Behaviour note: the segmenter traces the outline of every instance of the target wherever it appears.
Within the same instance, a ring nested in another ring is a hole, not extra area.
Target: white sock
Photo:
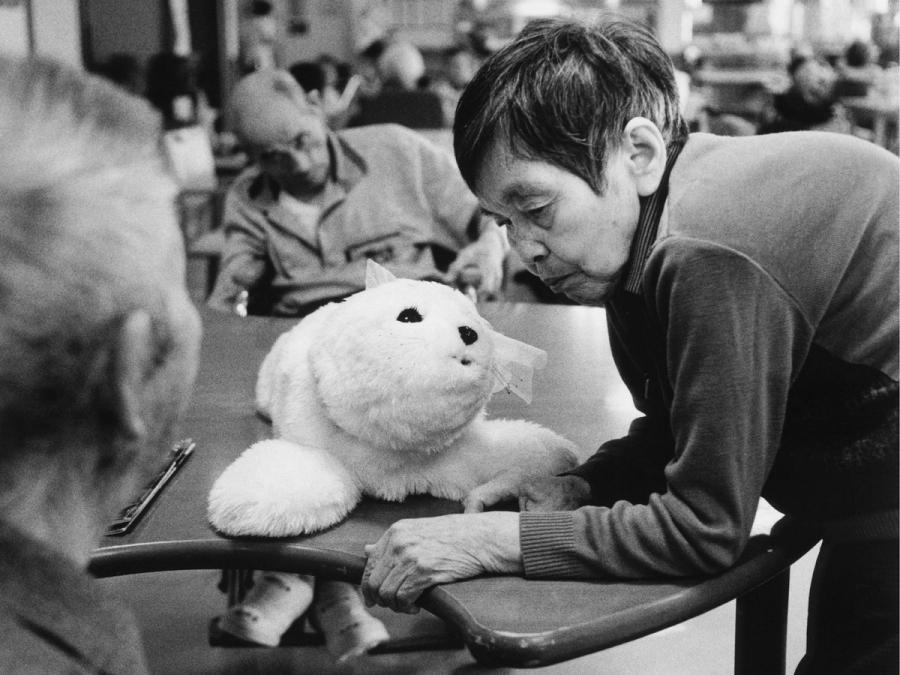
[[[346,582],[320,580],[317,585],[317,592],[312,616],[325,638],[327,649],[339,662],[364,654],[373,647],[389,639],[389,635],[383,623],[368,612],[356,587]]]
[[[251,589],[247,594],[243,602],[230,608],[220,621],[220,628],[227,633],[248,641],[269,646],[278,646],[283,634],[295,620],[304,614],[312,602],[315,582],[313,576],[278,572],[264,572],[258,574]]]

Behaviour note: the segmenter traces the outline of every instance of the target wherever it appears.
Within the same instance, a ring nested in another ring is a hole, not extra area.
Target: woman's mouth
[[[561,294],[581,304],[596,304],[603,301],[615,288],[619,275],[612,275],[601,277],[589,276],[575,272],[561,276],[551,277],[542,281],[555,293]]]
[[[565,294],[567,288],[571,288],[578,285],[577,280],[574,280],[575,272],[558,277],[554,277],[544,282],[554,293],[560,293]]]
[[[558,276],[541,277],[543,283],[552,290],[557,293],[560,293],[566,284],[566,282],[571,276],[572,273]]]

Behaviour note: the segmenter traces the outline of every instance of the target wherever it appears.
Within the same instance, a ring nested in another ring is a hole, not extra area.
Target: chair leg
[[[736,604],[735,648],[734,675],[785,674],[786,662],[787,617],[789,591],[790,569],[789,567],[765,583],[737,599]]]
[[[247,592],[252,585],[254,571],[243,569],[222,569],[218,589],[227,596],[227,606],[231,607],[242,602]]]

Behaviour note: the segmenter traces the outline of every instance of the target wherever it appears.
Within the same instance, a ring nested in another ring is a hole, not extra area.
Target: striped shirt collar
[[[650,196],[641,198],[638,224],[635,236],[632,242],[627,272],[625,276],[624,290],[631,293],[640,293],[644,266],[657,235],[658,227],[661,216],[668,194],[668,185],[670,172],[684,144],[684,140],[678,140],[670,143],[667,149],[667,157],[666,166],[658,189]]]

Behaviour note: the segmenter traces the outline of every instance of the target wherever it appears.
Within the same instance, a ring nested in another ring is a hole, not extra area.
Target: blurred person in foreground
[[[533,22],[483,65],[461,98],[454,129],[457,164],[483,206],[503,226],[526,266],[554,290],[586,305],[605,306],[613,357],[640,414],[625,437],[606,442],[585,463],[564,475],[520,486],[515,495],[522,509],[398,521],[368,551],[362,589],[368,601],[411,612],[420,593],[433,584],[489,573],[523,574],[530,578],[658,578],[717,574],[735,563],[744,550],[761,496],[824,536],[811,587],[806,654],[799,668],[801,673],[897,673],[898,607],[898,157],[852,136],[812,132],[746,137],[688,134],[680,115],[671,62],[649,31],[628,22],[609,20],[590,25],[558,20]]]
[[[216,284],[208,301],[213,308],[242,313],[240,300],[263,281],[270,314],[299,317],[326,303],[364,289],[366,259],[372,259],[402,277],[462,283],[466,277],[480,280],[479,293],[486,298],[499,293],[508,246],[504,234],[492,220],[482,217],[476,200],[461,178],[451,156],[415,132],[396,125],[383,125],[337,131],[328,130],[320,109],[307,101],[301,88],[287,71],[271,70],[249,74],[235,88],[229,104],[233,131],[253,160],[253,165],[238,177],[227,192],[224,220],[226,243]],[[439,266],[435,248],[455,257],[444,272]]]
[[[174,211],[175,186],[159,152],[160,118],[147,103],[96,77],[86,76],[50,62],[0,60],[0,312],[0,592],[0,672],[140,674],[147,670],[134,617],[102,592],[85,571],[90,556],[110,522],[157,469],[170,450],[170,430],[186,401],[196,367],[200,323],[185,288],[183,246]]]

